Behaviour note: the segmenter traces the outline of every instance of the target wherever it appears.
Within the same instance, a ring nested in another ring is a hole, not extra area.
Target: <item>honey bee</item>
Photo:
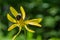
[[[17,20],[20,20],[22,18],[21,15],[22,14],[18,14],[16,17]]]

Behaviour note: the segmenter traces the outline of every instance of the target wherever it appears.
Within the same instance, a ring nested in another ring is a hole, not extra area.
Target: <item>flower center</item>
[[[19,13],[16,17],[17,20],[20,20],[21,19],[21,15]]]

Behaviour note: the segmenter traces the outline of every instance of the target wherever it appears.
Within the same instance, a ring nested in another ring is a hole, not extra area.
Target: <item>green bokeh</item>
[[[23,6],[25,10],[26,14],[26,19],[38,18],[42,18],[42,20],[40,24],[43,26],[41,28],[28,25],[30,26],[28,27],[32,27],[30,28],[36,31],[35,33],[31,33],[27,31],[26,30],[26,34],[24,30],[22,30],[20,34],[17,36],[16,40],[60,40],[60,0],[0,0],[0,40],[11,40],[14,35],[18,32],[18,28],[13,29],[13,30],[8,32],[8,27],[12,24],[14,24],[9,21],[8,20],[6,16],[8,12],[10,12],[9,6],[10,7],[11,6],[15,8],[18,12],[20,12],[20,8],[19,10],[20,6]]]

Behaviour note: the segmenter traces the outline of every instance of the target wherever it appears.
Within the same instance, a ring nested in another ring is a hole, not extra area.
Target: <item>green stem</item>
[[[25,39],[26,40],[27,36],[27,33],[25,29],[24,28]]]
[[[19,34],[21,32],[21,28],[20,26],[19,31],[12,39],[12,40],[16,40],[15,39]]]

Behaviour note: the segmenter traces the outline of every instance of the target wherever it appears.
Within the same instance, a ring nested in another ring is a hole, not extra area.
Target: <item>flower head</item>
[[[19,29],[19,32],[14,36],[12,40],[14,40],[16,37],[20,32],[23,27],[25,27],[27,31],[34,32],[36,32],[32,30],[27,27],[28,24],[38,26],[36,27],[41,27],[41,25],[39,24],[42,20],[42,18],[33,19],[29,20],[24,20],[26,16],[25,13],[25,12],[22,6],[20,6],[20,9],[21,13],[19,13],[12,7],[10,7],[10,10],[13,15],[15,18],[14,20],[13,16],[12,18],[8,12],[7,16],[8,20],[12,22],[13,23],[15,23],[11,25],[8,29],[8,31],[10,31],[16,27],[20,28]]]

